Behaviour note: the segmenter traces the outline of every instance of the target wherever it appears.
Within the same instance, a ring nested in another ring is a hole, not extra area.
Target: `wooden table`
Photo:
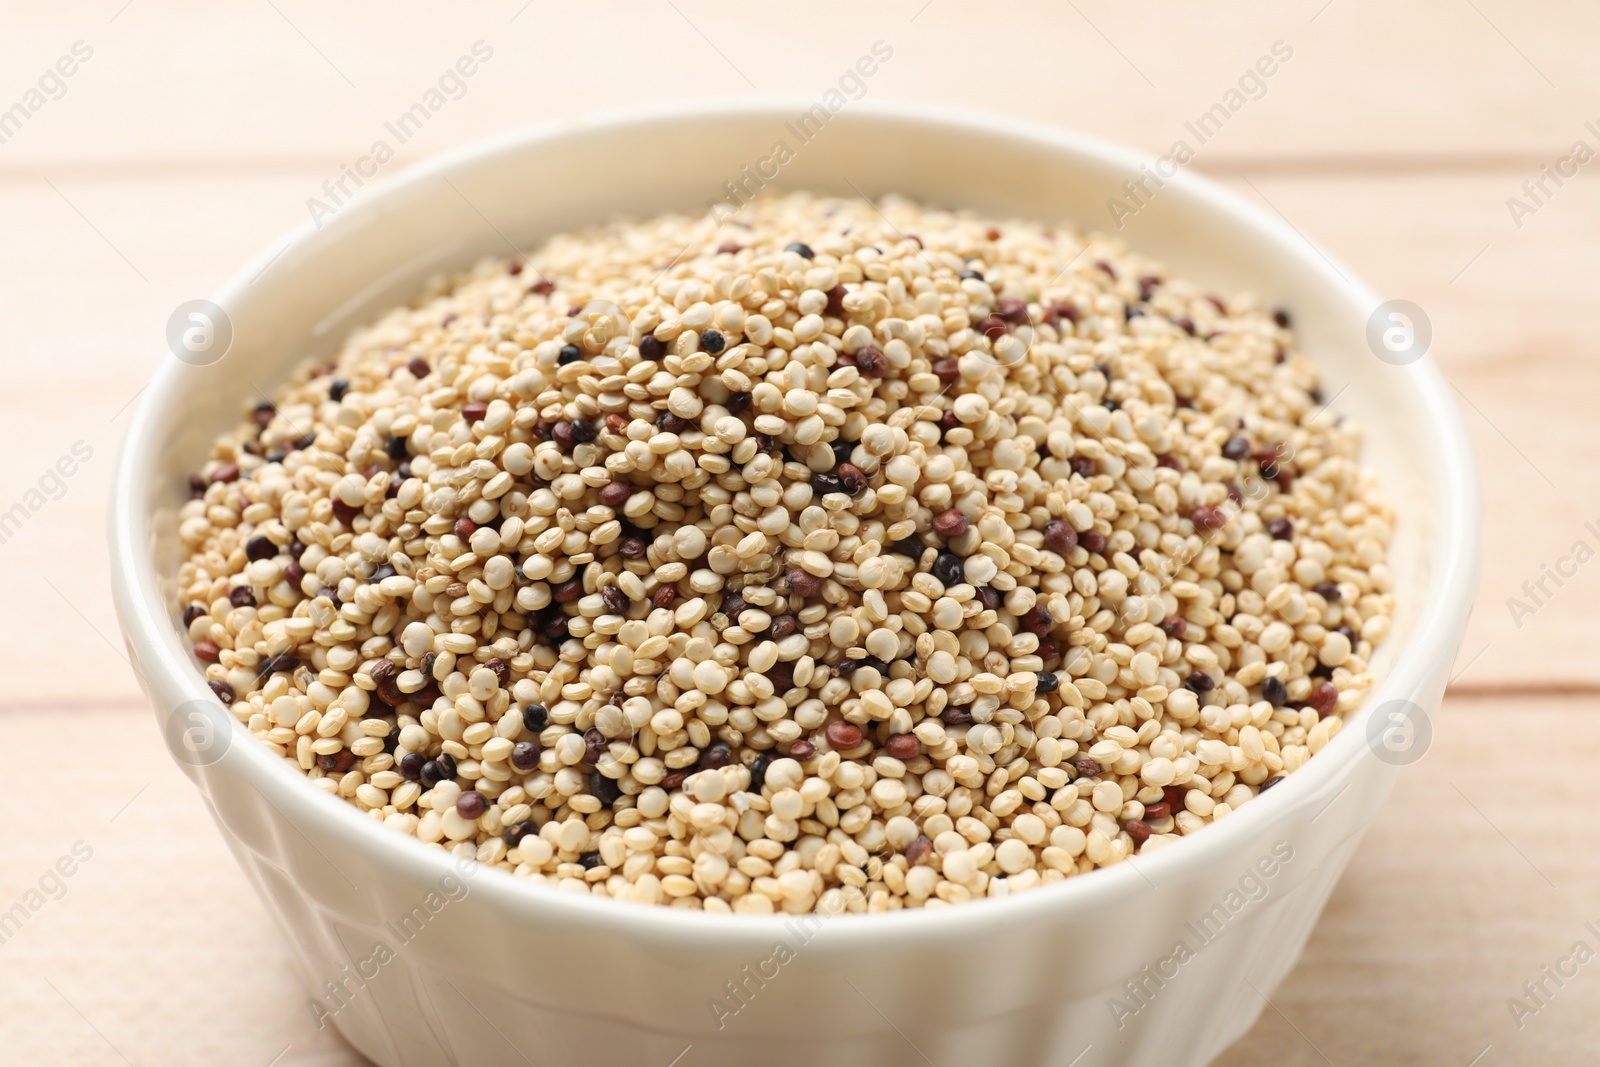
[[[878,39],[894,48],[867,93],[995,108],[1162,151],[1280,40],[1294,53],[1203,149],[1194,164],[1275,210],[1389,296],[1418,302],[1433,320],[1436,354],[1460,395],[1488,492],[1483,588],[1432,751],[1407,774],[1346,875],[1300,964],[1256,1027],[1221,1065],[1592,1063],[1600,1041],[1600,962],[1580,970],[1537,1012],[1516,1020],[1507,1002],[1600,926],[1600,861],[1591,816],[1600,678],[1589,611],[1600,567],[1582,567],[1529,615],[1507,605],[1580,540],[1600,548],[1600,438],[1589,432],[1600,379],[1592,290],[1600,263],[1600,186],[1584,166],[1558,186],[1541,168],[1558,168],[1580,139],[1600,151],[1600,68],[1591,63],[1600,11],[1572,0],[1522,8],[1501,0],[1287,0],[1156,7],[1099,0],[973,8],[947,0],[823,1],[765,16],[721,0],[622,3],[622,15],[520,0],[465,9],[363,0],[325,9],[299,0],[223,4],[106,0],[7,13],[0,37],[0,110],[66,57],[80,57],[0,146],[0,330],[6,379],[0,394],[0,510],[28,500],[30,517],[0,545],[0,579],[13,607],[0,624],[7,662],[0,717],[12,817],[0,841],[0,907],[35,898],[41,905],[0,948],[0,1055],[7,1064],[358,1064],[334,1033],[316,1031],[266,917],[186,783],[163,752],[116,638],[103,539],[104,501],[128,406],[164,354],[162,325],[177,303],[206,293],[307,214],[307,203],[477,40],[494,55],[388,166],[394,171],[442,149],[526,122],[648,99],[781,92],[817,97]],[[26,495],[78,441],[93,452],[69,480]],[[45,877],[80,842],[71,878]]]

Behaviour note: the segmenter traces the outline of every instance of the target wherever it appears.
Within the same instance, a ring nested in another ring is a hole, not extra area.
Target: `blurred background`
[[[1600,266],[1600,8],[1570,0],[1519,6],[1506,0],[1319,0],[1125,5],[1106,0],[986,4],[909,0],[754,8],[724,0],[633,0],[600,8],[535,0],[453,5],[363,2],[103,0],[0,8],[0,582],[0,646],[7,650],[0,714],[11,815],[0,835],[0,913],[23,901],[28,917],[0,928],[0,1059],[8,1064],[339,1065],[362,1063],[330,1029],[318,1032],[271,927],[185,779],[172,767],[125,658],[107,591],[104,513],[120,438],[144,381],[166,354],[162,332],[176,305],[208,294],[316,212],[379,139],[393,150],[380,179],[452,147],[523,125],[651,101],[780,93],[818,99],[877,41],[893,50],[861,94],[982,108],[1092,133],[1159,155],[1181,138],[1197,150],[1192,166],[1285,220],[1388,298],[1420,305],[1475,442],[1487,500],[1482,590],[1430,750],[1406,775],[1333,898],[1300,965],[1224,1065],[1579,1063],[1600,1051],[1600,965],[1562,964],[1580,940],[1600,950],[1600,855],[1592,822],[1600,685],[1592,607],[1600,582],[1600,445],[1592,415],[1600,384],[1594,279]],[[389,126],[433,89],[441,98],[403,143]],[[1221,101],[1231,116],[1201,144],[1187,126]],[[461,54],[482,60],[472,77],[439,82]],[[1264,54],[1279,59],[1271,78],[1248,76]],[[649,160],[616,158],[595,167],[649,167]]]

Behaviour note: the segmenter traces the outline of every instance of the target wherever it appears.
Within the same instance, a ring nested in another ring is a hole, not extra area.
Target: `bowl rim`
[[[710,914],[660,906],[619,906],[619,902],[557,889],[460,859],[443,849],[389,829],[347,802],[308,785],[229,714],[228,719],[249,744],[231,744],[224,757],[205,772],[236,776],[271,800],[285,820],[316,820],[379,870],[434,884],[451,872],[473,879],[473,890],[519,921],[567,923],[677,950],[753,949],[787,933],[798,915]],[[926,942],[961,940],[1003,924],[1091,915],[1096,908],[1194,876],[1212,855],[1256,839],[1353,773],[1361,759],[1375,759],[1358,730],[1346,728],[1267,797],[1183,840],[1123,863],[1020,894],[974,900],[960,907],[832,916],[848,925],[849,937],[819,939],[809,950],[853,952],[914,937]],[[1410,392],[1415,411],[1437,443],[1440,505],[1431,544],[1435,566],[1410,634],[1388,672],[1351,720],[1359,720],[1381,699],[1413,699],[1435,687],[1452,660],[1477,587],[1479,490],[1464,422],[1431,356],[1410,365],[1396,388]],[[161,595],[149,545],[151,518],[145,508],[157,449],[183,391],[183,364],[164,359],[136,407],[116,468],[109,522],[113,590],[126,642],[151,700],[166,692],[187,699],[213,699]],[[696,99],[631,106],[526,126],[438,153],[386,178],[323,224],[302,223],[254,257],[215,294],[216,303],[234,307],[254,279],[291,248],[306,246],[322,232],[352,227],[407,189],[506,154],[585,135],[624,133],[635,126],[666,122],[702,122],[764,114],[782,120],[815,103],[800,96],[763,95],[736,100]],[[998,136],[1065,160],[1109,164],[1132,174],[1155,156],[1048,123],[942,104],[876,99],[853,103],[836,118],[866,118],[919,130]],[[1380,302],[1368,288],[1297,230],[1190,168],[1165,179],[1193,203],[1293,257],[1362,315]]]

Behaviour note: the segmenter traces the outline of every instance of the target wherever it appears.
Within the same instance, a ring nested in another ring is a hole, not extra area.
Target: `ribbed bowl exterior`
[[[215,365],[164,367],[140,404],[121,464],[110,526],[119,617],[162,729],[292,949],[307,991],[304,1009],[383,1067],[827,1065],[1005,1064],[1011,1067],[1201,1067],[1251,1026],[1296,958],[1350,856],[1390,790],[1398,762],[1367,741],[1370,708],[1278,789],[1189,840],[1055,887],[936,912],[778,919],[690,914],[575,896],[479,869],[389,830],[311,786],[255,742],[209,697],[175,620],[176,521],[186,477],[257,385],[269,389],[302,357],[331,351],[353,325],[414,291],[427,274],[505,252],[505,235],[525,246],[554,231],[615,216],[704,207],[747,162],[763,157],[809,100],[675,105],[530,130],[451,154],[363,196],[266,253],[216,298],[233,319],[234,347]],[[1428,360],[1397,368],[1374,358],[1363,338],[1374,297],[1287,227],[1202,180],[1177,172],[1127,225],[1126,240],[1187,276],[1293,307],[1300,336],[1347,410],[1368,427],[1368,458],[1400,516],[1392,563],[1401,611],[1377,664],[1385,680],[1368,705],[1410,700],[1425,718],[1436,712],[1476,584],[1478,502],[1470,455],[1447,388]],[[920,106],[859,103],[836,114],[771,183],[843,194],[897,192],[995,214],[1108,225],[1105,202],[1147,159],[1085,138],[1025,123]],[[198,706],[216,728],[202,759],[178,742]]]

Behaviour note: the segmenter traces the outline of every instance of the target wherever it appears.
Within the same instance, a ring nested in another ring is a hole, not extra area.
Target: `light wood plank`
[[[1264,156],[1310,160],[1354,156],[1400,161],[1441,156],[1551,158],[1582,133],[1600,78],[1588,54],[1600,13],[1577,0],[1518,7],[1507,0],[1434,0],[1398,5],[1379,0],[1246,0],[1204,5],[1132,5],[1103,0],[1003,8],[980,19],[954,0],[897,0],[873,6],[818,0],[792,16],[755,17],[733,0],[694,0],[674,5],[634,0],[600,15],[577,3],[540,3],[518,14],[523,0],[453,8],[415,1],[318,6],[303,1],[206,5],[157,0],[100,0],[12,13],[0,49],[0,68],[14,73],[4,92],[15,98],[78,39],[95,50],[62,99],[48,103],[4,149],[0,168],[165,160],[177,169],[312,154],[336,167],[364,149],[477,39],[497,50],[462,98],[444,107],[409,149],[427,153],[516,125],[644,100],[775,92],[816,99],[877,39],[895,48],[894,58],[869,83],[868,94],[988,107],[1068,125],[1162,151],[1281,40],[1294,54],[1203,151],[1211,160]]]

